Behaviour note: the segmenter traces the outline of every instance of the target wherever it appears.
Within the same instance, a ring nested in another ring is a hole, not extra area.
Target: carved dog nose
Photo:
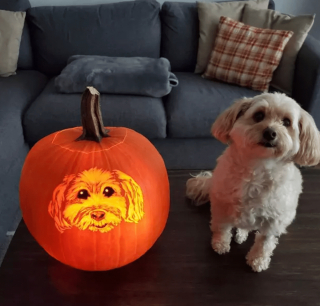
[[[275,139],[277,135],[275,131],[274,130],[270,128],[266,128],[263,133],[263,138],[268,141],[274,140]]]
[[[104,219],[105,217],[105,212],[101,211],[95,211],[91,213],[91,218],[97,221],[100,221]]]

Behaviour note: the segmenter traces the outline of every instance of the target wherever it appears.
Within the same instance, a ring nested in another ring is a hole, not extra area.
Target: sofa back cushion
[[[161,56],[170,60],[172,71],[189,72],[194,71],[197,59],[199,28],[199,23],[197,7],[197,3],[195,2],[188,3],[180,2],[164,2],[160,13],[162,26],[161,47]]]
[[[32,69],[33,67],[33,61],[31,44],[28,24],[25,22],[22,34],[20,45],[18,61],[18,69]],[[25,11],[31,7],[29,1],[30,0],[1,0],[0,5],[0,10],[15,11],[13,12],[21,11]]]
[[[184,72],[194,72],[197,61],[197,57],[199,36],[199,22],[197,4],[196,2],[191,3],[181,2],[164,2],[161,11],[162,32],[161,39],[161,56],[167,58],[171,64],[172,71],[177,72],[177,71]],[[275,9],[275,5],[273,0],[270,0],[268,8],[271,9]],[[244,0],[236,0],[240,2]]]
[[[127,57],[136,56],[156,58],[160,56],[161,27],[159,14],[160,10],[160,4],[154,0],[139,0],[137,1],[129,1],[99,5],[75,6],[39,7],[32,8],[27,11],[27,19],[30,25],[32,42],[36,68],[40,71],[48,75],[58,75],[66,65],[68,58],[72,55],[101,55]]]

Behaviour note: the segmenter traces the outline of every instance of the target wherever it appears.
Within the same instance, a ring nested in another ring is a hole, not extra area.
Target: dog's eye
[[[283,119],[283,124],[285,127],[289,127],[291,124],[291,123],[290,119],[286,118]]]
[[[111,197],[114,193],[115,192],[114,189],[113,189],[110,187],[106,187],[103,191],[104,196],[109,197]]]
[[[261,122],[264,118],[265,116],[264,112],[260,111],[258,112],[257,112],[253,115],[253,119],[257,122]]]
[[[86,198],[90,197],[90,195],[87,190],[83,189],[79,191],[78,194],[78,198],[83,199],[88,199]]]

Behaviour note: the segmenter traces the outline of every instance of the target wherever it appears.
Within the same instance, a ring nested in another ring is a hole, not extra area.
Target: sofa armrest
[[[9,230],[13,230],[11,226],[14,220],[15,215],[19,212],[19,183],[21,170],[26,156],[30,148],[25,141],[22,123],[22,118],[25,111],[30,104],[40,93],[48,81],[46,76],[36,71],[22,70],[24,71],[17,71],[17,74],[6,78],[0,78],[0,172],[0,247],[3,242],[4,234]]]
[[[308,35],[306,39],[297,56],[294,79],[293,88],[293,92],[292,97],[307,111],[312,115],[317,125],[318,129],[320,129],[320,42],[313,37]]]

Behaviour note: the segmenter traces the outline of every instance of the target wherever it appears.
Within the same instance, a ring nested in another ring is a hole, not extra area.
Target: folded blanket
[[[168,94],[174,86],[178,86],[178,80],[174,74],[170,70],[170,62],[165,58],[160,58],[156,59],[143,57],[116,57],[80,55],[74,55],[69,58],[67,65],[62,71],[60,75],[55,78],[55,86],[56,90],[62,93],[82,93],[87,86],[94,86],[100,93],[121,94],[143,95],[154,97],[161,97]]]

